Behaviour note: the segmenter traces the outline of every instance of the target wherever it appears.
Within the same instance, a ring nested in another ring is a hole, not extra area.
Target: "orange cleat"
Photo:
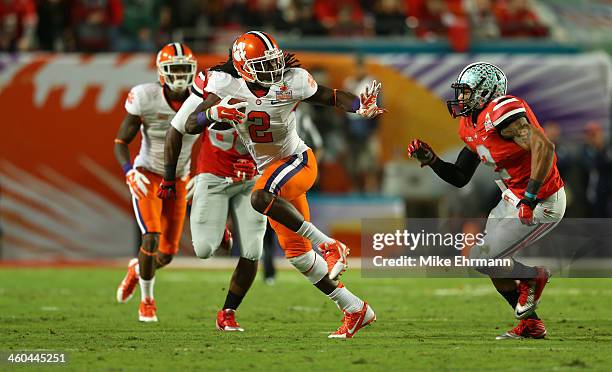
[[[351,314],[346,312],[343,320],[343,324],[333,333],[328,336],[328,338],[335,338],[346,339],[351,338],[362,328],[376,321],[376,315],[372,308],[365,301],[363,308],[359,311]]]
[[[117,289],[116,296],[118,303],[125,303],[129,301],[132,297],[135,291],[136,286],[139,281],[139,277],[136,272],[136,268],[138,264],[138,258],[134,258],[129,261],[128,268],[127,272],[124,278],[119,285]]]
[[[142,300],[139,307],[139,321],[144,322],[157,322],[158,320],[156,314],[156,307],[155,300],[150,298],[146,298],[143,302]]]
[[[223,309],[218,312],[216,322],[216,328],[221,331],[237,331],[242,332],[245,330],[235,321],[235,310],[231,309]]]
[[[337,240],[333,242],[320,244],[318,248],[328,265],[328,272],[330,279],[335,280],[348,268],[347,261],[347,257],[351,250],[344,244]]]

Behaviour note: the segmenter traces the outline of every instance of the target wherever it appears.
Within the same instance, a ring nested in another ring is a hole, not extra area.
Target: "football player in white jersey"
[[[156,307],[153,292],[156,269],[166,266],[178,251],[186,210],[185,188],[190,170],[191,149],[198,136],[192,135],[184,137],[184,145],[178,157],[177,174],[178,180],[176,188],[179,198],[162,200],[156,196],[164,171],[164,149],[166,132],[172,119],[190,94],[188,89],[193,82],[197,69],[197,62],[192,52],[184,43],[170,43],[162,48],[157,55],[158,82],[137,85],[130,92],[125,103],[127,113],[120,126],[115,142],[114,153],[126,176],[126,182],[132,195],[133,210],[142,234],[142,243],[138,256],[130,261],[127,274],[117,289],[117,301],[124,304],[133,296],[137,282],[141,285],[141,302],[139,308],[139,320],[145,322],[157,322]],[[128,146],[136,136],[140,129],[142,137],[140,150],[132,165]]]
[[[309,222],[309,211],[306,194],[317,177],[317,164],[313,153],[296,134],[295,107],[302,101],[331,106],[373,118],[384,111],[375,104],[381,85],[375,81],[358,97],[351,93],[318,85],[307,71],[298,67],[293,55],[284,53],[271,36],[264,32],[250,31],[234,40],[228,62],[212,68],[201,77],[202,83],[200,87],[206,94],[185,122],[185,133],[196,134],[215,123],[222,122],[233,126],[255,161],[261,175],[255,183],[251,197],[251,204],[255,210],[268,217],[290,262],[320,290],[336,303],[345,315],[341,326],[329,338],[351,338],[361,328],[373,322],[377,318],[371,307],[352,293],[337,280],[346,267],[347,246],[326,235]],[[181,150],[181,132],[170,128],[166,140],[166,163],[165,184],[176,179],[175,166]],[[323,259],[312,250],[313,243],[323,253]]]

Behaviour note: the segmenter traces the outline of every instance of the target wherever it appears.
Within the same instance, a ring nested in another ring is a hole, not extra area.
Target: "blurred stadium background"
[[[569,196],[568,217],[610,217],[612,210],[612,149],[610,140],[612,21],[612,1],[560,0],[370,0],[178,0],[0,0],[0,104],[3,114],[0,147],[0,258],[10,264],[42,261],[56,263],[121,258],[134,254],[139,238],[122,173],[113,156],[113,140],[124,113],[123,102],[131,86],[156,79],[155,52],[168,41],[184,41],[198,54],[199,68],[207,68],[225,59],[232,38],[249,29],[262,29],[275,35],[283,49],[294,52],[320,83],[356,91],[373,77],[383,82],[382,105],[390,111],[378,120],[367,121],[329,109],[300,105],[300,127],[308,141],[319,152],[320,178],[310,197],[314,223],[351,245],[358,256],[360,218],[382,217],[485,216],[499,196],[490,169],[480,168],[473,183],[460,191],[452,190],[405,156],[405,146],[414,136],[426,140],[447,160],[453,159],[462,146],[444,102],[452,94],[450,83],[465,64],[481,59],[497,64],[508,74],[509,92],[527,99],[557,147],[558,162]],[[192,256],[189,232],[185,231],[181,255]]]

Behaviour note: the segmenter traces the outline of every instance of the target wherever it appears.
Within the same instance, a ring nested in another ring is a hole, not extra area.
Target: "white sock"
[[[151,280],[145,280],[141,277],[139,281],[141,292],[141,300],[143,301],[147,298],[153,299],[154,298],[153,291],[155,279],[155,277],[151,278]]]
[[[339,308],[349,313],[353,313],[361,310],[364,306],[364,302],[356,296],[349,291],[346,287],[339,287],[327,296],[336,303]]]
[[[298,234],[310,240],[314,247],[318,248],[320,244],[327,243],[331,243],[335,240],[326,235],[322,232],[315,226],[311,223],[305,220],[297,232]]]

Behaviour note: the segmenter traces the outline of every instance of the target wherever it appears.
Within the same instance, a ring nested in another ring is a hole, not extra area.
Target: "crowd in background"
[[[546,37],[549,29],[541,21],[528,0],[333,0],[132,0],[0,0],[0,50],[87,51],[153,51],[178,35],[186,39],[201,38],[212,41],[219,32],[248,28],[262,29],[290,36],[361,36],[365,37],[384,36],[404,36],[427,40],[434,40],[470,34],[477,38]]]

